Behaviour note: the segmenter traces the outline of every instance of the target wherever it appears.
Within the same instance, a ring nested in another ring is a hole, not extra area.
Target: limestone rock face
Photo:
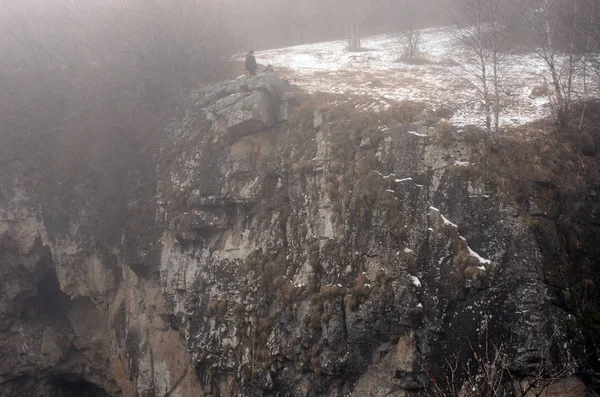
[[[292,88],[288,86],[278,77],[274,73],[267,72],[252,76],[242,76],[236,80],[210,85],[202,90],[203,105],[211,105],[216,115],[224,118],[227,131],[234,136],[240,136],[255,133],[271,127],[276,123],[287,120],[288,98],[294,98],[293,94],[286,95]]]
[[[250,91],[260,91],[265,93],[269,95],[269,97],[276,101],[281,101],[283,98],[286,91],[286,86],[282,80],[278,76],[273,73],[267,73],[262,73],[255,76],[248,76],[246,82],[247,86]]]
[[[192,93],[192,105],[165,128],[150,170],[128,169],[124,191],[99,201],[87,181],[77,181],[52,196],[23,169],[0,171],[0,379],[0,396],[289,396],[428,396],[447,374],[448,361],[478,377],[473,352],[481,356],[489,345],[512,375],[501,382],[507,394],[540,372],[563,371],[547,392],[572,397],[590,395],[600,380],[593,314],[584,319],[580,313],[598,311],[595,286],[600,282],[594,263],[598,230],[582,226],[600,224],[596,187],[578,197],[554,196],[549,190],[517,203],[502,185],[491,184],[474,162],[482,161],[480,144],[461,137],[437,141],[437,129],[423,120],[379,126],[380,117],[305,107],[301,95],[271,73],[212,85]],[[457,373],[457,390],[467,390],[465,372]],[[569,237],[585,248],[577,252],[564,248]],[[97,212],[97,204],[109,204],[115,211]],[[573,226],[574,235],[563,232]]]
[[[228,132],[237,136],[259,132],[273,126],[276,121],[276,113],[279,109],[279,104],[273,102],[267,94],[258,91],[242,98],[220,112],[226,119]]]

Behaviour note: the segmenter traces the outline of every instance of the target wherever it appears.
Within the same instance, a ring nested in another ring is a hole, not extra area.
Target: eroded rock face
[[[556,289],[574,288],[564,273],[570,262],[559,242],[561,236],[552,218],[539,217],[534,225],[522,220],[520,207],[474,173],[471,161],[478,146],[459,139],[442,146],[426,124],[379,126],[370,117],[355,123],[347,117],[297,106],[302,100],[272,73],[208,86],[192,95],[193,106],[166,128],[157,160],[153,191],[126,204],[130,218],[109,238],[99,236],[84,207],[63,208],[73,215],[69,227],[57,227],[34,189],[3,182],[0,197],[0,352],[6,359],[0,366],[0,396],[12,396],[21,386],[35,395],[180,396],[425,396],[432,387],[432,377],[442,377],[449,359],[469,363],[469,339],[477,352],[488,342],[508,347],[507,366],[523,382],[538,372],[540,363],[551,367],[576,358],[588,384],[592,384],[598,367],[589,357],[597,352]],[[553,386],[553,392],[564,386],[580,397],[587,387],[575,377]],[[598,205],[591,198],[582,206],[592,218]],[[23,176],[4,175],[6,182]]]
[[[235,80],[208,86],[198,93],[198,97],[202,96],[204,105],[209,104],[214,113],[214,117],[223,119],[226,130],[234,136],[241,136],[255,133],[264,130],[273,126],[278,122],[287,120],[287,107],[288,101],[285,95],[286,91],[290,91],[291,87],[287,86],[273,73],[267,72],[252,76],[242,76]]]

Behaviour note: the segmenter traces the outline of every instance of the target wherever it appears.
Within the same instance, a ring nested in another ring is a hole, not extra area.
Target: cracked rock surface
[[[424,121],[416,124],[399,123],[383,129],[368,114],[359,120],[306,105],[308,101],[271,73],[208,86],[192,94],[190,107],[164,129],[151,172],[128,174],[120,222],[109,228],[99,228],[84,187],[73,185],[71,201],[48,201],[20,172],[2,174],[0,193],[0,383],[0,396],[427,396],[432,376],[443,376],[447,358],[468,358],[467,338],[479,349],[488,340],[509,346],[509,366],[520,382],[533,375],[542,361],[554,366],[576,357],[579,371],[551,390],[564,396],[589,396],[599,380],[594,339],[575,319],[574,298],[581,287],[576,264],[565,250],[556,220],[540,216],[534,225],[520,218],[521,208],[469,169],[477,146],[462,138],[442,146]],[[578,208],[589,219],[598,219],[598,202],[589,195]]]

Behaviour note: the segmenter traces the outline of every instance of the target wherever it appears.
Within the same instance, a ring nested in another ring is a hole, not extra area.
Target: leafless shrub
[[[369,0],[346,0],[344,1],[338,1],[334,2],[334,13],[340,19],[346,30],[346,36],[348,44],[348,50],[353,51],[361,50],[362,26],[369,8]]]
[[[322,295],[324,299],[334,299],[344,295],[344,291],[342,287],[338,285],[324,285],[326,286],[321,286],[320,290],[320,294]]]
[[[486,333],[482,348],[478,349],[468,338],[466,339],[471,356],[470,362],[461,362],[458,354],[454,357],[446,360],[446,372],[443,379],[439,379],[429,370],[429,374],[434,395],[440,397],[502,397],[508,395],[514,395],[518,397],[538,397],[546,394],[550,386],[573,375],[576,371],[580,363],[569,355],[559,364],[553,364],[548,359],[553,337],[541,353],[541,359],[534,371],[524,379],[519,379],[515,372],[510,368],[510,350],[507,344],[495,345],[489,338],[488,329]]]
[[[203,0],[181,0],[148,2],[141,0],[109,0],[100,2],[65,0],[58,0],[46,3],[33,0],[24,0],[10,5],[2,12],[0,43],[0,50],[4,54],[0,68],[7,70],[21,69],[44,74],[60,71],[70,74],[87,70],[104,70],[142,81],[146,84],[149,96],[161,94],[158,90],[189,90],[204,81],[217,79],[232,49],[232,35],[222,10],[216,3]]]
[[[551,77],[551,84],[553,91],[553,104],[559,129],[564,130],[569,121],[573,104],[578,99],[574,84],[576,79],[583,78],[584,91],[587,92],[587,71],[589,67],[593,70],[594,56],[591,56],[593,39],[596,31],[597,6],[586,0],[577,0],[566,2],[555,0],[526,0],[520,7],[523,19],[528,29],[531,40],[523,40],[538,57],[544,62]]]
[[[417,16],[416,8],[405,0],[402,10],[402,14],[400,15],[399,28],[395,35],[403,52],[404,59],[411,61],[419,52],[421,40],[421,30],[419,26],[419,22]]]
[[[465,79],[476,91],[481,103],[486,128],[489,134],[498,134],[500,130],[500,124],[499,120],[503,107],[502,80],[502,69],[505,56],[507,52],[506,41],[506,27],[502,21],[502,17],[499,0],[461,0],[456,10],[458,14],[454,21],[458,28],[456,38],[474,55],[474,62],[459,65],[469,77]]]

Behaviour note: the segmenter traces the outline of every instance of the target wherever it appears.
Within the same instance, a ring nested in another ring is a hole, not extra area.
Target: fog
[[[194,52],[200,46],[205,53],[235,51],[249,48],[262,49],[288,45],[343,38],[347,35],[350,21],[359,23],[361,34],[385,33],[403,28],[407,15],[422,27],[448,23],[454,5],[448,0],[301,0],[156,0],[152,1],[134,0],[79,1],[75,0],[24,0],[16,2],[4,0],[2,6],[2,64],[31,62],[27,57],[41,57],[38,62],[49,62],[66,64],[80,62],[83,58],[88,62],[105,64],[108,57],[114,58],[166,43],[172,46],[189,46],[186,52]]]
[[[463,27],[495,21],[504,43],[513,50],[523,45],[530,52],[538,48],[550,47],[551,55],[559,50],[574,53],[590,52],[598,47],[597,3],[593,0],[564,1],[560,0],[254,0],[31,0],[10,1],[3,0],[0,17],[0,84],[13,92],[17,89],[15,74],[27,74],[48,80],[50,75],[63,79],[69,76],[69,84],[84,81],[109,81],[119,86],[125,81],[136,86],[145,103],[158,107],[202,84],[232,76],[235,68],[231,63],[231,55],[251,49],[261,50],[298,44],[348,38],[350,47],[360,47],[360,38],[375,34],[400,32],[413,29],[452,24]],[[551,69],[554,62],[545,50],[545,61]],[[481,35],[479,45],[488,46],[489,40]],[[462,40],[468,46],[473,40]]]
[[[280,0],[69,0],[34,0],[2,1],[0,19],[0,84],[12,91],[18,90],[14,74],[43,77],[63,78],[67,75],[78,76],[78,80],[132,81],[156,103],[168,102],[176,95],[183,95],[193,87],[230,76],[230,56],[251,48],[258,50],[326,40],[346,38],[351,27],[355,26],[361,36],[400,30],[408,17],[422,26],[432,26],[447,23],[441,0],[350,0],[314,0],[302,1]]]

